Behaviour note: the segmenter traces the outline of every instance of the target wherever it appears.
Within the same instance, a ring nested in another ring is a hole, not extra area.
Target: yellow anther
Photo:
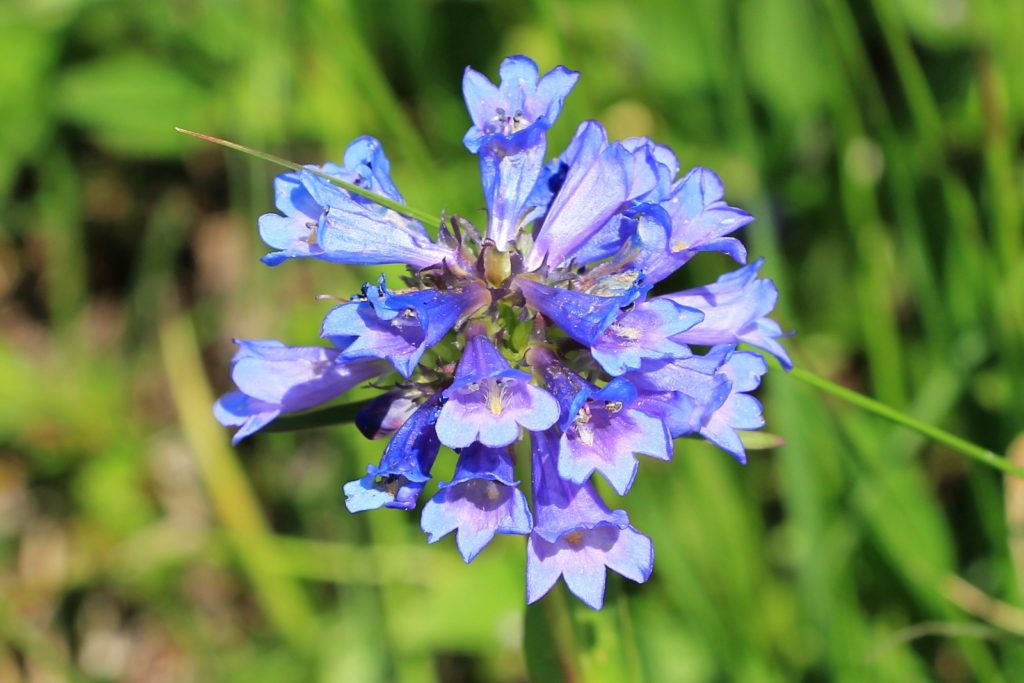
[[[615,335],[622,339],[633,341],[639,340],[642,334],[639,328],[627,327],[616,324],[612,324],[612,328]]]
[[[579,439],[583,444],[589,447],[593,446],[594,442],[594,432],[592,426],[587,422],[581,422],[577,421],[575,424],[576,431]]]
[[[501,385],[498,381],[491,381],[487,389],[486,404],[491,413],[496,416],[501,414],[506,393],[505,389]]]
[[[316,223],[308,223],[307,226],[308,232],[304,240],[307,244],[314,245],[318,244],[317,227],[318,227]]]

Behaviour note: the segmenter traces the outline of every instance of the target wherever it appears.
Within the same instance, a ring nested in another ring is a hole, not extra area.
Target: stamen
[[[392,475],[378,475],[374,480],[374,485],[377,489],[385,492],[393,497],[396,496],[401,488],[403,477]]]
[[[623,340],[634,341],[639,340],[642,335],[641,331],[638,328],[622,326],[618,324],[614,324],[611,326],[614,334]]]
[[[575,428],[579,439],[585,446],[592,447],[594,444],[594,431],[588,420],[587,422],[575,422]]]
[[[515,113],[515,115],[510,119],[509,124],[510,132],[514,133],[525,128],[529,125],[528,121],[523,116],[523,112],[520,110]]]
[[[566,535],[565,538],[566,542],[573,548],[577,548],[582,544],[584,539],[582,531],[573,531]]]
[[[492,380],[487,387],[486,404],[492,415],[497,416],[501,414],[504,406],[504,402],[507,397],[507,390],[499,380]]]

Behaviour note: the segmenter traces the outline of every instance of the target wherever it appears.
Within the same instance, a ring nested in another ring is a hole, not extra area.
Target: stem
[[[916,419],[889,406],[817,375],[800,367],[795,367],[787,374],[796,379],[886,419],[914,430],[931,439],[967,456],[994,468],[1024,479],[1024,468],[1015,465],[991,451],[929,424]]]
[[[441,220],[439,215],[406,206],[384,196],[317,170],[269,153],[260,151],[231,141],[177,127],[175,131],[252,156],[295,171],[306,171],[350,192],[361,196],[403,215],[422,221],[432,226]]]
[[[619,577],[609,576],[603,609],[594,610],[580,602],[562,585],[558,585],[540,601],[528,606],[525,621],[524,649],[528,671],[532,683],[618,683],[625,681],[640,683],[647,680],[643,671],[626,599]]]
[[[337,405],[322,409],[298,414],[279,417],[262,429],[263,432],[285,432],[303,429],[328,426],[353,422],[356,416],[365,403],[360,401]]]
[[[611,574],[608,578],[603,609],[595,610],[570,597],[569,612],[574,628],[582,678],[589,683],[618,683],[625,681],[640,683],[646,680],[641,668],[626,597],[622,587],[623,580]]]
[[[572,599],[566,596],[561,586],[556,586],[549,594],[537,602],[527,605],[524,621],[524,636],[523,647],[526,666],[531,683],[580,683],[585,680],[582,676],[574,626],[567,600]]]

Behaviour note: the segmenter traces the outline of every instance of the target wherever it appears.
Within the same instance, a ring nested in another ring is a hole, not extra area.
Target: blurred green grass
[[[364,132],[382,138],[409,204],[482,217],[476,163],[459,144],[467,124],[458,86],[467,63],[492,75],[505,54],[529,53],[546,69],[561,62],[584,73],[550,142],[557,153],[581,118],[600,118],[615,136],[648,135],[675,148],[685,167],[704,164],[724,176],[730,202],[758,216],[743,238],[784,292],[777,318],[793,330],[796,362],[1002,453],[1024,426],[1024,156],[1024,4],[1010,0],[738,0],[726,2],[352,2],[9,0],[0,6],[0,400],[0,681],[523,681],[523,543],[501,537],[470,567],[463,566],[449,540],[427,547],[413,515],[384,511],[356,517],[345,512],[339,487],[379,454],[351,428],[261,436],[234,451],[208,412],[211,395],[226,388],[232,335],[314,344],[325,305],[314,294],[346,295],[372,274],[315,262],[263,268],[254,219],[272,208],[271,167],[176,135],[173,125],[207,131],[307,163],[338,157],[348,141]],[[650,681],[1024,681],[1024,488],[921,439],[771,373],[762,392],[771,431],[785,436],[785,447],[755,454],[745,469],[714,449],[683,440],[672,463],[645,462],[625,506],[658,548],[655,575],[645,587],[625,586],[641,670]],[[729,266],[711,254],[691,264],[679,285],[708,281]]]

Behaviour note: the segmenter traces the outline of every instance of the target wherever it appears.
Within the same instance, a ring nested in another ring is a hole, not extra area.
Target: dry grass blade
[[[967,612],[999,628],[1017,635],[1024,637],[1024,610],[991,597],[967,581],[957,576],[951,576],[947,581],[946,592],[951,601]]]
[[[1017,581],[1019,591],[1024,592],[1024,481],[1008,477],[1005,481],[1005,510],[1009,550]],[[1024,465],[1024,433],[1012,442],[1008,451],[1008,459],[1014,464],[1018,466]]]

